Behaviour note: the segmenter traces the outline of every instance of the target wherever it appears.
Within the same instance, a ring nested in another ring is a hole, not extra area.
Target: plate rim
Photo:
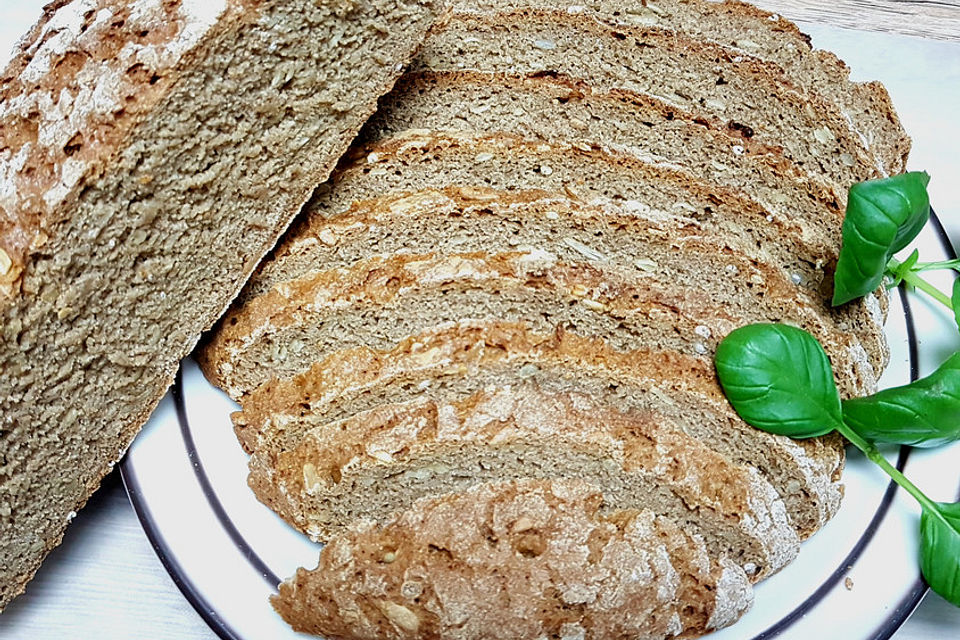
[[[145,534],[163,566],[185,598],[216,635],[223,640],[245,640],[243,636],[221,617],[191,579],[162,534],[159,524],[142,494],[136,470],[129,456],[125,456],[119,465],[124,488]],[[195,475],[205,499],[234,545],[261,576],[274,587],[282,581],[249,546],[233,523],[216,494],[197,455],[186,413],[182,365],[170,390],[181,435]],[[754,636],[750,640],[769,640],[777,637],[808,612],[839,584],[849,565],[857,559],[885,518],[899,487],[891,479],[871,520],[851,550],[813,593],[778,621]],[[889,640],[917,608],[929,590],[918,568],[916,578],[907,592],[866,640]],[[906,324],[911,382],[919,378],[919,349],[910,302],[905,286],[901,284],[898,289]],[[939,217],[931,207],[930,220],[934,233],[948,259],[957,259],[958,255]],[[912,447],[900,446],[896,467],[902,470],[910,455]]]

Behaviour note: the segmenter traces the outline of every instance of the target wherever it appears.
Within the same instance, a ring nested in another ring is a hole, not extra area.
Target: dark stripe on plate
[[[193,439],[186,410],[182,380],[182,366],[176,377],[173,397],[179,424],[186,451],[199,484],[208,503],[222,526],[238,550],[274,590],[280,584],[281,580],[253,550],[231,520],[211,484],[200,459]]]
[[[129,458],[125,457],[120,463],[121,476],[129,499],[148,539],[163,566],[185,598],[210,628],[223,640],[243,640],[242,636],[223,620],[202,594],[195,584],[190,580],[186,571],[169,548],[147,503],[142,497],[139,481],[134,467],[128,463]],[[172,394],[180,394],[179,384],[174,385]],[[178,383],[182,374],[178,371],[177,378]]]

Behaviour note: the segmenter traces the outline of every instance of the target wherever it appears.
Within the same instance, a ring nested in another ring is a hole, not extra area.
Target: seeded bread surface
[[[878,82],[851,83],[849,68],[831,52],[812,48],[809,37],[793,23],[778,15],[736,0],[648,0],[627,5],[617,0],[575,0],[559,5],[569,12],[585,14],[614,25],[663,28],[771,62],[782,68],[791,82],[832,102],[850,122],[851,128],[888,174],[897,174],[905,169],[910,143],[886,89]],[[556,9],[559,4],[542,0],[472,0],[455,2],[452,7],[458,13],[494,12],[529,8]]]
[[[782,156],[781,148],[759,144],[716,118],[686,110],[656,97],[623,89],[597,90],[582,80],[555,75],[524,75],[467,71],[424,71],[403,75],[391,93],[381,99],[380,109],[364,128],[359,139],[368,143],[412,130],[503,132],[546,142],[571,141],[598,143],[659,163],[682,167],[708,181],[745,191],[776,215],[791,217],[832,218],[839,229],[846,198],[819,175],[807,172]]]
[[[881,160],[867,149],[845,114],[821,95],[792,82],[780,66],[744,53],[661,28],[606,24],[586,15],[546,9],[528,9],[487,14],[459,14],[435,25],[417,59],[413,70],[473,70],[487,72],[558,74],[577,77],[602,90],[621,88],[662,98],[690,111],[699,111],[724,121],[764,144],[782,147],[786,156],[808,170],[828,177],[844,190],[857,181],[887,175]]]
[[[360,518],[385,522],[389,515],[409,508],[416,500],[459,492],[481,483],[531,478],[583,480],[603,488],[605,510],[648,509],[672,519],[703,538],[714,557],[726,556],[743,568],[752,582],[774,573],[795,557],[799,541],[777,493],[753,468],[733,464],[660,415],[617,411],[580,394],[549,394],[528,383],[484,391],[451,405],[425,401],[381,407],[337,423],[322,425],[308,432],[296,449],[281,456],[272,479],[273,509],[317,539],[326,540]]]
[[[314,188],[324,178],[415,51],[441,6],[431,0],[371,0],[363,3],[288,1],[134,2],[62,0],[48,6],[39,24],[22,40],[0,84],[0,462],[0,608],[21,592],[47,552],[60,541],[67,523],[123,453],[172,380],[178,364],[220,314]]]
[[[720,237],[751,259],[779,264],[785,276],[806,289],[827,308],[838,245],[834,237],[835,222],[825,218],[807,219],[776,217],[741,192],[709,185],[687,173],[640,160],[634,156],[583,143],[534,143],[503,135],[452,133],[411,132],[356,149],[342,163],[330,181],[317,190],[297,224],[281,243],[280,253],[320,220],[342,216],[358,202],[380,196],[461,185],[509,191],[534,190],[561,193],[578,202],[616,207],[624,218],[638,217],[655,220],[664,225],[684,228],[694,234]],[[841,325],[860,339],[874,368],[881,371],[889,360],[889,351],[882,331],[887,298],[880,292],[831,312],[838,315]],[[264,281],[271,270],[261,270],[256,273],[241,295],[241,301],[251,292],[266,290]],[[274,274],[284,269],[273,264]]]
[[[623,351],[654,347],[701,358],[709,365],[718,342],[735,328],[756,322],[787,322],[813,333],[829,354],[841,392],[847,397],[865,395],[876,387],[876,378],[861,345],[822,315],[819,308],[800,296],[789,283],[772,283],[760,297],[736,281],[725,290],[692,287],[668,272],[661,278],[638,270],[623,275],[598,263],[565,262],[549,251],[533,248],[506,253],[397,254],[367,258],[344,268],[319,271],[277,285],[272,291],[228,313],[212,343],[203,350],[202,364],[212,380],[235,394],[251,391],[273,377],[290,377],[336,350],[360,345],[387,351],[408,336],[465,319],[490,320],[523,323],[544,334],[558,327],[586,337],[601,336],[614,350]],[[691,261],[698,250],[716,250],[710,244],[686,246]]]
[[[561,330],[549,335],[534,333],[522,325],[471,322],[412,336],[387,353],[361,348],[338,351],[295,377],[267,382],[242,401],[242,411],[233,415],[238,437],[251,456],[251,485],[270,477],[283,451],[293,451],[310,429],[382,406],[424,398],[440,402],[457,402],[489,387],[501,387],[527,380],[550,392],[584,394],[611,407],[658,413],[733,462],[755,466],[776,489],[787,506],[787,514],[802,538],[817,530],[837,509],[841,493],[839,478],[843,463],[842,444],[836,439],[811,439],[798,442],[748,427],[730,408],[716,382],[711,364],[671,351],[614,352],[602,339],[586,339]]]
[[[528,481],[498,485],[483,485],[463,493],[424,501],[383,527],[362,525],[325,546],[315,570],[300,569],[272,600],[274,607],[295,629],[334,639],[483,638],[510,640],[541,637],[630,638],[649,640],[694,636],[732,624],[752,603],[753,593],[742,571],[725,558],[710,558],[701,539],[653,512],[624,512],[612,517],[598,515],[602,494],[585,483]]]

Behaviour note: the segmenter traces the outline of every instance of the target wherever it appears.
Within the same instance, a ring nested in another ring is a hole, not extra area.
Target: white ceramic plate
[[[237,405],[206,382],[193,360],[186,360],[175,385],[121,465],[130,498],[153,545],[184,594],[219,635],[226,639],[298,638],[272,610],[267,600],[281,580],[301,566],[314,567],[319,549],[258,502],[246,485],[246,458],[234,436],[229,417]],[[846,496],[839,514],[803,546],[798,560],[757,587],[755,607],[735,626],[710,636],[716,640],[777,638],[785,640],[833,639],[868,640],[889,638],[918,604],[926,589],[917,572],[917,509],[905,493],[896,489],[877,468],[855,453],[850,456],[845,474]],[[956,345],[957,330],[948,315],[932,308],[924,299],[894,291],[887,327],[893,354],[883,386],[896,386],[935,368]],[[960,445],[932,451],[891,449],[888,455],[936,500],[955,500],[960,483],[960,469],[956,463]],[[954,257],[937,220],[921,236],[922,255],[929,260]]]

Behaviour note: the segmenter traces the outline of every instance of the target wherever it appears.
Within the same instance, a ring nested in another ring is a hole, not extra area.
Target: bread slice
[[[314,570],[299,569],[272,600],[275,609],[297,630],[339,640],[374,638],[397,640],[419,637],[506,640],[521,638],[632,638],[643,640],[691,637],[732,624],[752,603],[752,590],[742,571],[726,558],[710,558],[701,539],[666,518],[647,512],[623,512],[610,517],[598,513],[602,500],[599,490],[577,481],[527,481],[476,487],[464,493],[421,502],[383,527],[365,525],[339,537],[325,547]]]
[[[386,522],[393,513],[408,509],[416,500],[459,492],[479,484],[531,478],[583,480],[603,489],[605,512],[621,510],[651,510],[702,536],[714,557],[726,556],[741,566],[754,582],[777,571],[794,558],[800,545],[777,493],[753,468],[735,465],[659,415],[634,412],[627,414],[602,405],[579,393],[548,394],[529,383],[486,390],[452,404],[424,401],[380,407],[342,421],[313,428],[293,451],[281,454],[269,487],[254,485],[255,492],[288,521],[318,540],[328,540],[358,519]]]
[[[755,322],[788,322],[813,333],[831,357],[839,387],[845,397],[864,395],[876,387],[876,377],[860,344],[823,317],[816,307],[797,294],[789,283],[773,283],[760,294],[732,279],[720,277],[720,287],[691,288],[667,270],[660,276],[639,271],[623,276],[596,263],[566,262],[547,250],[532,248],[526,251],[505,253],[397,254],[360,260],[349,267],[317,272],[280,284],[274,290],[230,312],[199,360],[209,378],[237,398],[274,377],[290,377],[336,350],[362,345],[386,352],[411,334],[466,319],[494,319],[525,324],[534,330],[547,333],[559,326],[585,337],[601,337],[614,349],[627,352],[641,348],[669,349],[704,359],[709,365],[717,343],[733,329]],[[698,262],[697,255],[716,251],[716,245],[690,243],[674,260]]]
[[[624,215],[618,207],[600,204],[588,205],[559,195],[536,191],[502,191],[476,187],[462,188],[451,187],[358,202],[347,212],[327,220],[318,216],[303,218],[263,263],[241,297],[244,306],[280,282],[299,279],[314,271],[348,266],[367,256],[435,252],[441,254],[478,251],[502,252],[538,246],[569,262],[588,262],[625,275],[704,292],[720,306],[734,306],[737,314],[789,318],[794,308],[819,310],[824,322],[855,335],[861,346],[852,343],[861,370],[866,359],[875,373],[885,368],[888,346],[878,325],[855,315],[856,307],[833,308],[827,301],[787,279],[779,266],[748,257],[742,239],[729,234],[706,237],[692,225],[681,225],[639,214]],[[217,371],[219,361],[228,359],[215,353],[240,334],[234,317],[250,313],[240,305],[229,313],[201,354],[208,376],[235,397],[250,390],[249,385],[237,386],[235,376]]]
[[[432,0],[390,0],[362,3],[269,0],[257,3],[195,2],[133,3],[108,0],[97,4],[60,0],[49,5],[39,24],[22,40],[0,82],[0,427],[0,608],[21,592],[47,552],[59,542],[67,522],[123,453],[172,380],[179,362],[221,313],[315,187],[330,170],[416,49],[441,7]]]
[[[584,143],[531,143],[510,136],[461,133],[434,134],[411,132],[358,149],[342,163],[329,182],[319,188],[301,218],[301,223],[288,233],[281,246],[296,242],[303,229],[315,225],[314,218],[326,219],[342,215],[356,202],[388,194],[401,194],[428,188],[440,189],[454,185],[476,185],[502,190],[545,190],[587,203],[601,202],[619,208],[622,215],[658,219],[664,224],[696,230],[701,235],[722,236],[747,257],[780,264],[788,277],[811,291],[827,307],[832,293],[832,269],[840,244],[838,222],[826,216],[813,220],[776,217],[739,192],[704,183],[687,174]],[[867,347],[877,370],[883,370],[889,357],[882,333],[887,297],[881,292],[843,307],[840,312],[843,326],[858,336]],[[241,298],[248,297],[247,291],[266,289],[259,272],[253,276]]]
[[[812,49],[810,37],[799,30],[796,25],[780,16],[734,0],[655,0],[627,6],[617,0],[592,0],[564,3],[566,7],[541,0],[471,0],[455,2],[452,6],[457,13],[490,13],[529,8],[551,9],[564,8],[573,13],[585,13],[609,24],[664,28],[697,39],[701,39],[780,65],[791,82],[835,104],[872,154],[880,159],[887,173],[896,174],[904,170],[910,144],[885,88],[879,82],[851,83],[849,68],[831,52]]]
[[[779,66],[731,49],[655,27],[644,28],[601,23],[589,16],[558,10],[530,9],[489,14],[457,15],[435,25],[415,63],[414,70],[470,70],[488,72],[559,74],[580,78],[600,90],[618,88],[654,95],[689,111],[700,112],[727,122],[729,127],[768,145],[782,147],[786,156],[809,172],[820,172],[845,189],[855,182],[888,174],[879,158],[867,151],[861,139],[834,103],[792,82]]]
[[[586,142],[563,143],[530,142],[505,134],[412,131],[352,151],[328,182],[318,188],[301,218],[331,218],[345,212],[356,202],[381,196],[449,186],[476,186],[503,190],[534,189],[564,194],[578,201],[619,204],[625,214],[652,216],[673,224],[698,226],[704,235],[726,234],[745,238],[743,245],[758,255],[767,255],[811,289],[819,289],[829,276],[823,270],[835,262],[839,244],[839,228],[829,215],[813,220],[773,215],[743,192],[705,182],[680,168],[651,163],[626,153],[620,153]]]
[[[555,75],[523,75],[466,71],[424,71],[403,76],[362,131],[359,139],[371,142],[411,130],[443,130],[504,132],[535,140],[551,142],[561,140],[597,143],[634,154],[651,162],[681,167],[707,181],[742,190],[777,216],[832,220],[839,227],[846,197],[816,173],[805,172],[781,155],[779,148],[761,145],[728,129],[725,122],[685,110],[655,97],[622,89],[600,91],[579,80]]]
[[[282,453],[296,448],[310,429],[382,406],[424,399],[452,404],[487,388],[502,388],[528,380],[550,393],[574,393],[586,395],[605,405],[659,415],[731,461],[756,467],[782,498],[794,527],[803,538],[813,533],[837,510],[841,493],[838,481],[843,462],[843,448],[837,439],[814,439],[798,442],[750,428],[732,410],[718,386],[712,366],[702,360],[669,351],[651,350],[620,354],[602,340],[584,338],[561,330],[548,335],[532,332],[522,325],[470,322],[410,337],[388,353],[359,348],[336,352],[295,377],[267,383],[242,400],[242,411],[233,415],[238,437],[251,456],[251,486],[267,486]]]

